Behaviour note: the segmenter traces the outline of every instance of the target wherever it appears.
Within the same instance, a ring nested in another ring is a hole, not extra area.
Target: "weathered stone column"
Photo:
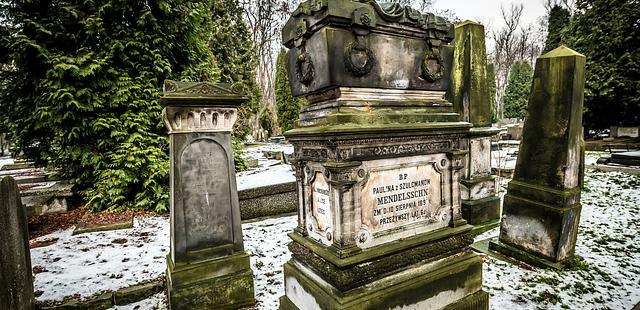
[[[171,186],[171,219],[170,234],[171,242],[170,253],[167,258],[167,281],[170,309],[223,309],[237,308],[255,303],[253,289],[253,277],[248,256],[244,251],[239,207],[231,142],[231,129],[237,117],[237,107],[247,99],[236,92],[228,84],[192,83],[165,81],[164,94],[160,101],[164,107],[163,117],[170,134]]]
[[[496,177],[491,174],[491,137],[498,133],[498,129],[491,127],[492,108],[489,96],[489,92],[486,73],[487,62],[484,29],[482,25],[471,21],[467,21],[455,27],[454,58],[450,96],[454,105],[465,121],[471,122],[473,126],[469,133],[466,148],[469,152],[466,161],[464,175],[461,181],[462,209],[462,215],[470,224],[475,225],[474,233],[479,233],[499,225],[500,210],[500,201],[496,191]]]
[[[582,139],[582,122],[585,74],[585,57],[564,45],[542,56],[537,60],[532,89],[524,129],[513,180],[509,184],[504,203],[499,241],[490,242],[490,248],[534,264],[557,267],[572,257],[574,253],[581,208],[580,199],[584,153],[584,143]]]
[[[310,104],[302,108],[298,125],[285,134],[294,147],[296,174],[299,190],[298,227],[290,234],[292,258],[284,266],[285,294],[280,301],[280,309],[442,309],[488,309],[488,295],[482,291],[482,260],[470,250],[472,228],[461,216],[460,181],[464,174],[469,132],[471,126],[444,96],[449,88],[453,58],[453,26],[443,18],[396,4],[379,4],[372,1],[303,1],[283,28],[283,40],[288,49],[288,69],[293,95],[306,97]]]
[[[0,309],[10,309],[21,310],[34,309],[34,290],[29,245],[28,224],[25,210],[20,200],[20,193],[15,180],[11,177],[1,177],[0,182],[0,302]]]

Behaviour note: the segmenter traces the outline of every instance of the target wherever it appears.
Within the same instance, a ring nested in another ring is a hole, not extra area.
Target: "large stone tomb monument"
[[[473,124],[469,133],[468,144],[465,149],[469,151],[466,161],[461,183],[461,202],[463,218],[476,227],[473,231],[477,233],[490,229],[499,225],[500,213],[500,201],[496,189],[496,176],[491,174],[491,137],[498,133],[499,129],[491,127],[492,110],[487,79],[487,63],[484,28],[481,24],[470,21],[466,21],[455,27],[454,54],[450,97],[462,119]]]
[[[20,194],[16,181],[11,177],[1,177],[0,182],[0,309],[25,310],[34,309],[34,290],[30,254],[27,216],[25,210],[20,201]]]
[[[562,46],[542,56],[537,60],[524,129],[513,180],[509,183],[504,202],[499,240],[490,242],[490,248],[536,265],[559,267],[574,255],[581,208],[580,197],[584,167],[584,142],[582,136],[582,122],[585,75],[585,57],[569,48]]]
[[[454,27],[442,18],[395,4],[379,4],[373,1],[336,0],[332,1],[306,1],[299,6],[283,29],[284,44],[288,47],[288,69],[293,95],[306,97],[310,104],[302,108],[298,127],[284,134],[293,145],[299,203],[297,228],[290,234],[292,258],[284,266],[285,294],[280,301],[280,309],[474,309],[488,309],[488,295],[482,291],[482,260],[470,250],[472,228],[461,216],[460,180],[464,173],[469,133],[472,126],[444,96],[450,85],[453,56]]]
[[[234,309],[254,303],[253,280],[249,257],[244,251],[230,132],[237,117],[237,107],[246,99],[226,84],[190,83],[165,81],[164,94],[159,101],[164,106],[163,118],[170,135],[171,186],[170,253],[167,258],[167,281],[170,309]]]

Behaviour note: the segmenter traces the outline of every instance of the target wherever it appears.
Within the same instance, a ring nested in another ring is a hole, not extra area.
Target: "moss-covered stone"
[[[485,198],[474,200],[462,200],[462,209],[461,209],[463,218],[467,220],[470,225],[482,225],[494,222],[500,217],[500,198],[496,196],[491,196]]]
[[[115,305],[127,305],[142,300],[162,291],[166,287],[164,279],[158,279],[160,280],[155,280],[144,283],[139,284],[124,288],[117,291],[113,294],[113,300]]]
[[[300,244],[294,241],[289,246],[292,256],[313,270],[325,280],[343,292],[387,276],[407,266],[415,264],[419,262],[425,263],[437,260],[458,253],[473,243],[473,239],[469,234],[465,233],[446,238],[422,245],[400,252],[367,261],[354,265],[341,268],[336,266],[319,256]]]
[[[337,253],[333,247],[326,247],[315,241],[309,239],[296,232],[290,233],[289,236],[293,241],[300,244],[328,262],[340,268],[346,268],[398,253],[409,250],[413,248],[445,240],[454,236],[467,234],[474,227],[470,225],[462,225],[454,228],[446,228],[389,243],[383,244],[379,246],[358,251],[346,257],[342,257]],[[463,236],[462,240],[467,238]]]
[[[455,30],[454,51],[454,60],[453,64],[450,97],[457,112],[464,116],[463,120],[471,122],[474,126],[483,127],[490,127],[492,114],[491,105],[487,80],[487,62],[484,29],[482,25],[471,21],[467,21],[456,26]]]
[[[238,192],[240,212],[242,220],[246,220],[269,216],[284,214],[297,211],[298,198],[296,192],[296,182],[289,183],[285,183],[255,188],[244,190]]]
[[[574,253],[581,208],[580,201],[580,193],[583,182],[584,158],[584,142],[582,136],[582,122],[585,74],[585,56],[562,46],[542,56],[537,61],[524,129],[513,180],[509,184],[504,203],[499,243],[491,243],[495,249],[509,255],[515,255],[527,259],[532,257],[559,263],[571,258]]]
[[[533,255],[529,252],[512,245],[502,242],[499,240],[491,240],[489,243],[489,249],[500,253],[509,257],[526,263],[533,266],[544,268],[550,268],[559,270],[564,268],[569,265],[572,259],[568,259],[561,261],[557,262],[541,257],[537,255]]]
[[[488,309],[488,300],[481,290],[482,260],[476,255],[468,251],[444,259],[429,263],[419,263],[404,269],[400,272],[363,286],[346,291],[341,291],[326,282],[313,280],[307,268],[295,259],[285,264],[285,281],[287,289],[287,295],[281,299],[280,309],[303,309],[304,305],[296,306],[303,298],[308,304],[314,301],[318,309],[347,309],[351,310],[378,309],[390,309],[398,307],[411,306],[425,309],[429,308],[438,309],[448,306],[452,309]],[[439,298],[445,294],[450,298]]]
[[[188,264],[182,264],[177,266],[167,257],[168,268],[167,273],[167,283],[170,309],[234,309],[255,304],[253,285],[253,274],[250,267],[249,256],[244,253],[240,253],[221,258]]]

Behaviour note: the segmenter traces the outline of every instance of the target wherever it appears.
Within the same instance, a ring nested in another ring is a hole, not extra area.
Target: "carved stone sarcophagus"
[[[284,45],[290,49],[288,53],[289,76],[294,96],[301,96],[336,87],[362,87],[407,90],[445,90],[449,87],[453,50],[450,44],[453,40],[454,30],[453,25],[442,18],[429,13],[423,14],[413,9],[394,3],[378,3],[371,0],[350,1],[312,0],[300,5],[286,24],[282,32]]]

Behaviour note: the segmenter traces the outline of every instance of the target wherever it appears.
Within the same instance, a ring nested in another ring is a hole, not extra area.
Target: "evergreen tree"
[[[276,102],[278,124],[283,132],[293,128],[296,120],[299,118],[299,112],[304,103],[304,100],[300,98],[293,98],[287,72],[287,68],[285,50],[281,49],[277,59],[276,66],[275,96]]]
[[[496,85],[495,68],[494,64],[490,63],[487,66],[487,78],[489,97],[489,101],[491,105],[492,115],[492,123],[497,122],[496,103]]]
[[[640,24],[638,19],[640,15],[640,6],[637,1],[627,0],[576,0],[577,9],[567,33],[569,42],[568,46],[585,55],[586,59],[585,109],[584,120],[585,129],[603,129],[613,126],[640,126]]]
[[[251,35],[247,26],[243,20],[243,10],[237,0],[212,0],[212,14],[211,49],[221,74],[220,78],[222,82],[241,84],[244,92],[250,100],[239,109],[239,116],[234,128],[234,138],[243,139],[250,131],[250,124],[251,116],[257,114],[260,100],[261,92],[256,82],[255,72],[257,64],[257,57]]]
[[[10,34],[12,42],[7,53],[12,63],[0,95],[0,109],[10,117],[14,141],[29,158],[59,169],[62,175],[80,188],[89,208],[96,210],[125,208],[166,210],[168,198],[168,144],[158,102],[163,81],[167,78],[181,80],[215,80],[219,78],[208,43],[212,29],[210,1],[187,1],[34,0],[12,2],[8,12],[8,21],[16,27]]]
[[[543,54],[548,52],[558,47],[564,43],[563,36],[564,30],[569,24],[571,16],[569,10],[558,5],[553,6],[549,12],[548,23],[548,32],[543,53]]]
[[[504,115],[507,118],[513,118],[524,119],[526,115],[526,111],[530,94],[533,75],[532,69],[528,62],[524,61],[517,61],[511,68],[503,99]]]

